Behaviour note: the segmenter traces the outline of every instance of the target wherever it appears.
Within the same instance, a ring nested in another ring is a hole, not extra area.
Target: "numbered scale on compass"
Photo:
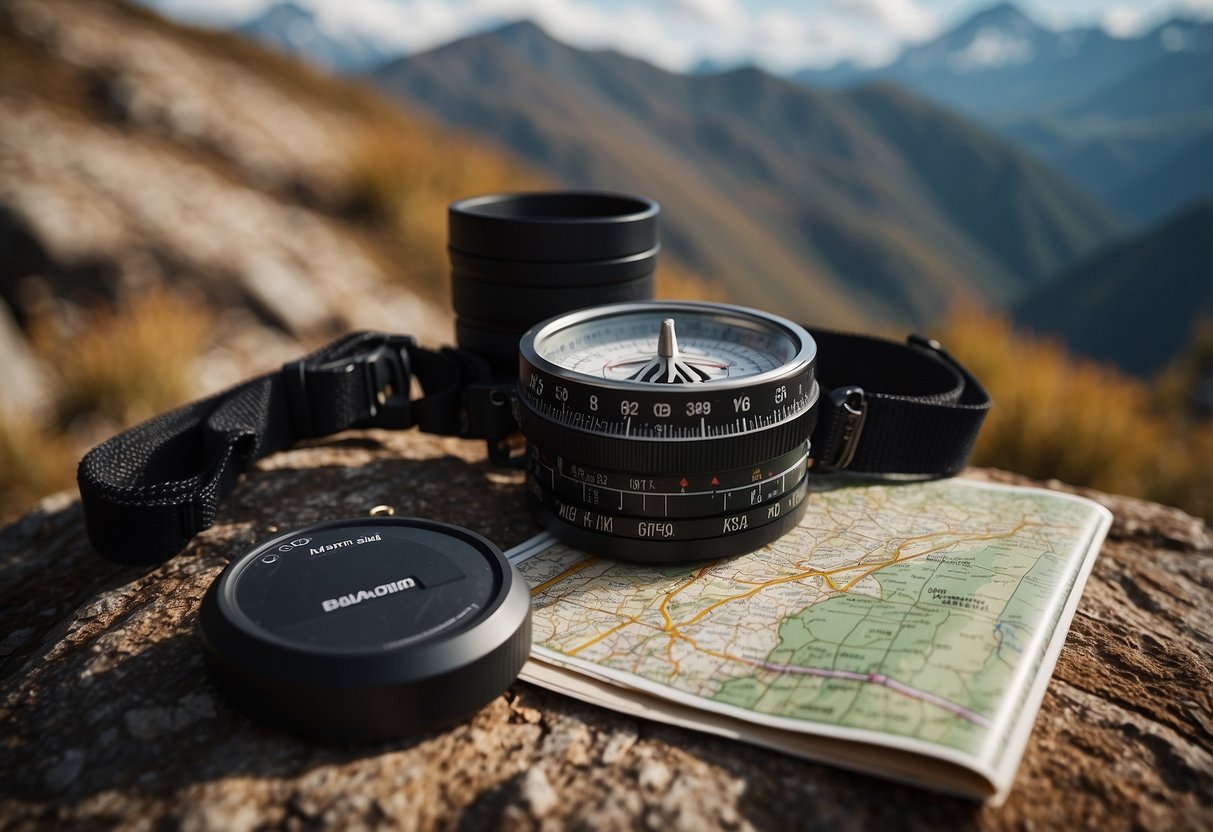
[[[583,549],[622,558],[651,561],[693,560],[752,550],[785,532],[803,511],[808,438],[814,425],[818,390],[814,375],[816,348],[809,334],[796,324],[762,312],[721,304],[653,302],[599,307],[565,315],[539,325],[524,336],[520,348],[520,422],[530,445],[530,495],[537,517],[546,528]]]

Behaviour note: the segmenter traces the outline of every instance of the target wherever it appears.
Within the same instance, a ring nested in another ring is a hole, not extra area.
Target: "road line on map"
[[[981,727],[990,727],[990,719],[937,695],[917,689],[882,674],[818,668],[812,668],[766,662],[746,662],[776,672],[844,679],[882,685],[906,696],[933,704]]]
[[[562,581],[568,577],[579,572],[594,563],[598,562],[598,557],[589,557],[564,570],[559,574],[552,578],[531,589],[530,593],[532,597],[536,596],[551,586]]]

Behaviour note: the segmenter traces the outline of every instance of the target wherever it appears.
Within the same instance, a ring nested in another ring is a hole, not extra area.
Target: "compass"
[[[778,316],[730,305],[683,302],[643,302],[595,307],[553,318],[524,334],[520,346],[519,421],[529,441],[531,503],[541,524],[580,548],[614,557],[646,561],[685,561],[735,554],[757,548],[788,530],[802,512],[808,439],[815,424],[818,387],[815,379],[816,345],[805,329]]]

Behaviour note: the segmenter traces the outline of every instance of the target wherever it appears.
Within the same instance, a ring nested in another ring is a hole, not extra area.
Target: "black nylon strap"
[[[506,397],[483,358],[457,349],[428,350],[417,347],[410,337],[356,332],[282,368],[135,426],[94,448],[81,461],[77,475],[90,543],[104,556],[122,564],[154,564],[177,554],[195,534],[213,524],[219,504],[254,460],[303,440],[357,427],[418,428],[429,433],[502,439],[515,428]],[[991,400],[976,379],[934,343],[919,339],[905,345],[868,337],[817,330],[812,333],[818,345],[817,377],[822,390],[811,450],[818,469],[849,468],[861,472],[934,476],[953,474],[964,466]],[[410,402],[410,382],[416,378],[425,396]]]
[[[953,475],[965,466],[991,401],[981,384],[935,342],[912,335],[907,345],[872,337],[810,329],[818,349],[817,378],[822,390],[817,426],[812,437],[812,454],[817,470],[839,468],[868,473],[942,476]],[[830,465],[846,455],[842,446],[847,426],[860,420],[862,427],[854,441],[848,464]],[[850,397],[834,394],[858,387],[863,392]],[[854,412],[861,402],[863,411],[861,421]]]
[[[296,362],[215,395],[154,418],[117,435],[91,450],[81,461],[77,476],[90,542],[105,557],[124,564],[155,564],[179,552],[193,535],[212,524],[219,504],[253,461],[303,439],[331,434],[354,427],[404,428],[416,423],[431,433],[462,434],[458,394],[468,385],[486,380],[488,371],[477,358],[450,349],[435,353],[416,347],[410,338],[373,333],[357,333],[341,339]],[[429,395],[411,404],[408,397],[413,375]]]

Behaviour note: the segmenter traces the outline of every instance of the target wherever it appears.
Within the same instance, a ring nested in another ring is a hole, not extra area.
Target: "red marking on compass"
[[[682,488],[686,488],[689,484],[688,480],[685,477],[681,479],[680,483],[679,483]]]
[[[713,486],[718,486],[721,484],[720,483],[719,479],[715,476],[714,475],[709,483]]]

